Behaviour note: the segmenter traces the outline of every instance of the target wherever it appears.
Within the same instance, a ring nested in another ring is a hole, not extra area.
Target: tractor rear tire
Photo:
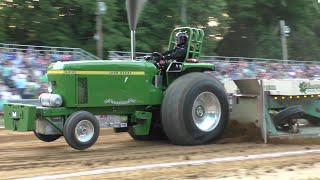
[[[171,142],[176,145],[200,145],[208,143],[221,137],[221,136],[227,125],[229,117],[229,104],[226,92],[223,86],[218,80],[211,76],[203,73],[194,72],[182,76],[175,80],[166,90],[161,109],[162,120],[162,124],[165,132]]]
[[[48,135],[40,134],[34,131],[33,131],[35,136],[40,140],[46,142],[52,142],[60,138],[62,135]]]
[[[69,116],[64,126],[64,136],[67,143],[73,148],[79,150],[83,150],[88,148],[95,144],[99,136],[100,130],[100,126],[98,121],[94,115],[86,111],[78,111]]]

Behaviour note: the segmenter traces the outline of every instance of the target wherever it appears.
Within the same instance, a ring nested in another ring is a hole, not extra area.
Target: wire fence
[[[287,64],[294,65],[301,64],[305,64],[320,65],[320,61],[314,61],[294,60],[288,60],[274,59],[260,58],[240,57],[217,56],[216,56],[202,56],[198,59],[202,62],[206,62],[211,63],[218,62],[231,63],[231,64],[243,62],[263,64],[268,63]],[[131,52],[127,51],[109,51],[109,55],[107,59],[110,60],[130,60],[131,56]],[[149,55],[152,53],[140,52],[136,52],[136,59],[143,59],[144,56]]]
[[[59,47],[51,46],[40,46],[28,45],[10,44],[0,43],[0,50],[4,50],[7,52],[14,52],[19,51],[40,53],[44,54],[46,53],[55,54],[66,55],[70,55],[78,58],[75,60],[99,60],[100,58],[80,48]]]
[[[200,60],[201,60],[204,62],[217,62],[234,63],[238,63],[245,62],[249,63],[266,64],[275,63],[280,64],[299,65],[310,65],[308,64],[315,65],[320,65],[320,61],[312,61],[294,60],[287,60],[275,59],[257,58],[239,57],[235,57],[217,56],[201,56]]]

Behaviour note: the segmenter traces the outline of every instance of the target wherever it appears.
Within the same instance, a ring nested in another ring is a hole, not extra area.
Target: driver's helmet
[[[187,44],[188,40],[188,36],[186,32],[178,32],[176,35],[176,45],[179,46],[185,44]]]

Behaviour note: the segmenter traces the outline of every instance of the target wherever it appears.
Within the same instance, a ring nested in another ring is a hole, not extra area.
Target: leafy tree
[[[80,1],[72,0],[63,0],[33,1],[15,0],[14,3],[9,3],[2,9],[1,14],[3,15],[4,25],[7,36],[3,41],[12,43],[55,46],[78,47],[94,52],[95,44],[95,40],[93,39],[95,32],[95,19],[96,5],[95,1],[84,0]],[[109,0],[108,3],[111,4],[115,2],[115,0]]]
[[[231,56],[239,56],[271,58],[281,59],[282,57],[279,23],[280,20],[285,20],[286,24],[290,26],[292,32],[288,38],[289,55],[289,59],[310,59],[318,57],[319,53],[314,51],[319,48],[319,43],[313,40],[311,40],[317,38],[317,36],[312,25],[317,18],[315,18],[315,10],[313,0],[298,1],[280,0],[255,0],[257,1],[241,0],[236,1],[228,0],[228,11],[230,16],[233,20],[228,34],[226,35],[217,48],[217,52],[222,55]],[[307,47],[309,43],[308,51],[301,46]]]
[[[163,51],[167,49],[170,33],[175,27],[190,26],[203,28],[206,34],[203,51],[204,55],[245,56],[250,57],[273,58],[282,59],[281,44],[279,30],[279,20],[285,20],[292,30],[288,39],[289,59],[312,60],[318,59],[320,55],[319,48],[320,42],[316,40],[320,38],[320,7],[316,0],[295,1],[291,0],[214,0],[180,0],[176,1],[168,0],[148,0],[140,17],[136,33],[136,50],[144,52]],[[14,0],[13,2],[5,1],[0,4],[0,42],[23,44],[74,47],[82,48],[94,54],[96,53],[96,41],[94,37],[96,33],[96,1],[88,0],[56,0],[36,1]],[[130,51],[130,35],[125,4],[125,0],[103,0],[108,7],[106,14],[102,15],[103,27],[103,41],[105,55],[108,50]],[[183,22],[181,12],[184,2],[186,2],[186,14],[185,25]]]
[[[228,24],[228,17],[224,16],[226,13],[226,4],[225,0],[216,0],[214,4],[209,0],[187,0],[186,7],[186,24],[183,24],[181,16],[182,0],[177,1],[165,0],[160,1],[156,0],[149,0],[146,4],[143,13],[141,14],[139,23],[137,29],[137,49],[141,51],[162,51],[167,49],[171,31],[177,27],[185,26],[200,27],[204,29],[206,34],[203,51],[205,53],[210,54],[214,53],[212,47],[216,45],[217,40],[211,37],[212,35],[219,34],[223,35]],[[208,26],[209,17],[221,25],[219,26]]]
[[[5,30],[4,28],[0,28],[0,41],[4,39],[5,39],[6,35]],[[3,15],[2,17],[0,13],[0,25],[3,25],[4,24],[4,20]]]
[[[61,0],[33,1],[15,0],[14,3],[7,3],[0,13],[3,17],[6,37],[1,35],[2,41],[6,42],[24,44],[77,47],[83,48],[91,52],[95,53],[96,42],[93,38],[96,30],[95,26],[96,20],[96,2],[89,0]],[[164,51],[167,47],[170,33],[175,27],[182,26],[181,19],[181,1],[161,0],[150,0],[146,3],[145,8],[140,17],[136,33],[137,38],[137,51],[149,52],[154,51]],[[209,35],[216,33],[221,34],[224,30],[226,17],[221,15],[225,12],[226,4],[224,0],[218,0],[213,3],[208,0],[203,1],[197,0],[194,1],[188,0],[186,5],[187,11],[187,25],[199,27],[204,27],[207,35],[206,40],[209,46],[205,46],[204,50],[211,54],[216,41],[214,38],[209,38]],[[108,7],[107,12],[103,17],[104,46],[104,50],[117,50],[130,51],[130,33],[127,20],[127,15],[125,7],[125,0],[104,0]],[[213,17],[223,26],[215,27],[209,27],[208,24],[209,17]]]

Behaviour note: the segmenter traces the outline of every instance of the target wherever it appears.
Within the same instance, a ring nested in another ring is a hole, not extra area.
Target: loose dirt
[[[178,162],[192,160],[198,160],[255,154],[301,150],[305,150],[320,149],[319,143],[307,144],[294,143],[284,144],[280,143],[274,144],[263,144],[260,136],[252,137],[245,136],[246,134],[235,136],[231,134],[227,134],[220,140],[213,144],[198,146],[178,146],[172,145],[167,141],[145,142],[135,141],[126,133],[114,134],[112,130],[108,129],[102,129],[101,134],[96,144],[90,148],[84,151],[77,151],[68,146],[63,137],[54,142],[46,143],[39,140],[30,132],[26,133],[21,133],[0,129],[0,179],[4,179],[21,178],[66,173],[70,173],[109,168],[135,166],[159,163]],[[123,172],[68,178],[72,179],[185,179],[277,179],[315,179],[320,177],[320,154],[306,154],[308,155],[291,156],[263,159],[259,159],[211,164],[194,165]]]

